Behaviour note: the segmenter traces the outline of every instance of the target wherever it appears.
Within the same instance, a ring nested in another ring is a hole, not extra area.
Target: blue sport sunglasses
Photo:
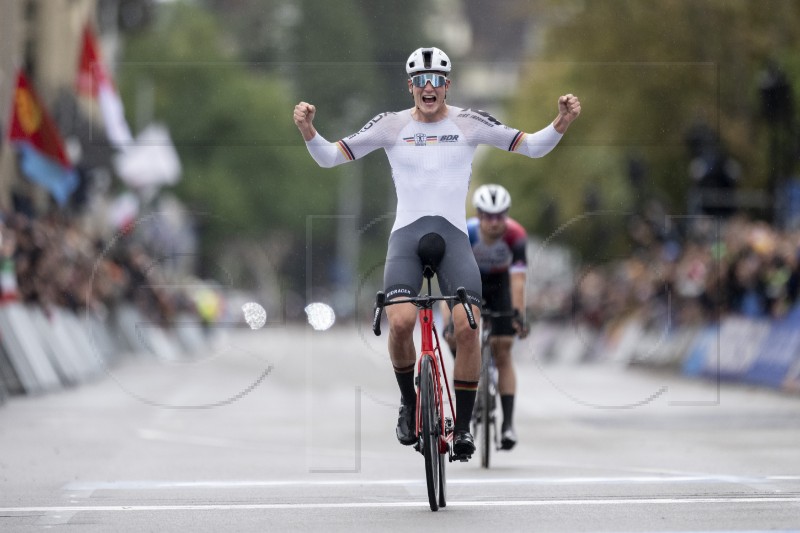
[[[434,89],[445,85],[447,81],[447,77],[441,74],[433,73],[422,73],[411,77],[412,86],[420,88],[424,88],[429,81]]]

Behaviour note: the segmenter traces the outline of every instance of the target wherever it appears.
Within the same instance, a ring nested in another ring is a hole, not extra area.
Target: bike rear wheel
[[[420,367],[420,381],[419,388],[420,411],[422,422],[422,443],[425,466],[429,503],[432,511],[438,511],[440,504],[440,495],[442,495],[442,477],[441,456],[439,451],[440,415],[436,397],[433,363],[430,356],[423,356]]]

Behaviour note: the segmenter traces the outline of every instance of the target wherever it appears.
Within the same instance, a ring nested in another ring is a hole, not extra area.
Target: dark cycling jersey
[[[506,230],[502,237],[491,244],[481,240],[480,235],[479,220],[474,217],[467,221],[468,234],[478,266],[483,276],[502,273],[526,272],[527,268],[526,252],[527,234],[524,228],[512,218],[506,218]]]
[[[482,294],[486,307],[495,312],[512,311],[510,279],[509,273],[526,272],[527,268],[526,252],[527,240],[527,233],[519,223],[509,217],[506,221],[506,231],[501,237],[492,243],[481,240],[479,219],[473,217],[467,221],[469,239],[481,274]],[[511,317],[492,318],[492,328],[491,335],[512,335],[516,334]]]

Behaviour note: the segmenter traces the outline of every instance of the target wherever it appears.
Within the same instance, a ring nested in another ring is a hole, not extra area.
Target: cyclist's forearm
[[[550,152],[558,143],[561,139],[562,135],[556,128],[554,124],[550,124],[537,132],[526,134],[523,144],[519,152],[532,158],[542,157]]]
[[[328,141],[317,132],[310,140],[306,141],[307,148],[312,157],[321,167],[328,168],[341,164],[349,160],[344,155],[339,147],[339,143],[332,143]]]
[[[298,126],[298,127],[305,142],[311,141],[317,134],[317,132],[313,125],[306,125],[302,126]]]
[[[513,272],[510,274],[511,288],[511,295],[512,307],[520,312],[520,316],[524,321],[525,315],[526,303],[525,299],[526,277],[526,272]]]

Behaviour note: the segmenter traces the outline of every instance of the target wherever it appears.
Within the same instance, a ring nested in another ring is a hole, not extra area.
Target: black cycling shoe
[[[463,430],[456,433],[453,443],[453,451],[454,455],[459,456],[470,457],[475,452],[476,448],[472,434],[468,431]]]
[[[409,406],[403,403],[401,398],[401,403],[396,431],[397,438],[400,443],[407,446],[415,444],[417,442],[416,431],[416,424],[415,415],[416,411],[415,406]]]
[[[503,431],[501,439],[501,450],[510,450],[516,445],[517,441],[517,437],[515,432],[513,428],[509,428]]]

